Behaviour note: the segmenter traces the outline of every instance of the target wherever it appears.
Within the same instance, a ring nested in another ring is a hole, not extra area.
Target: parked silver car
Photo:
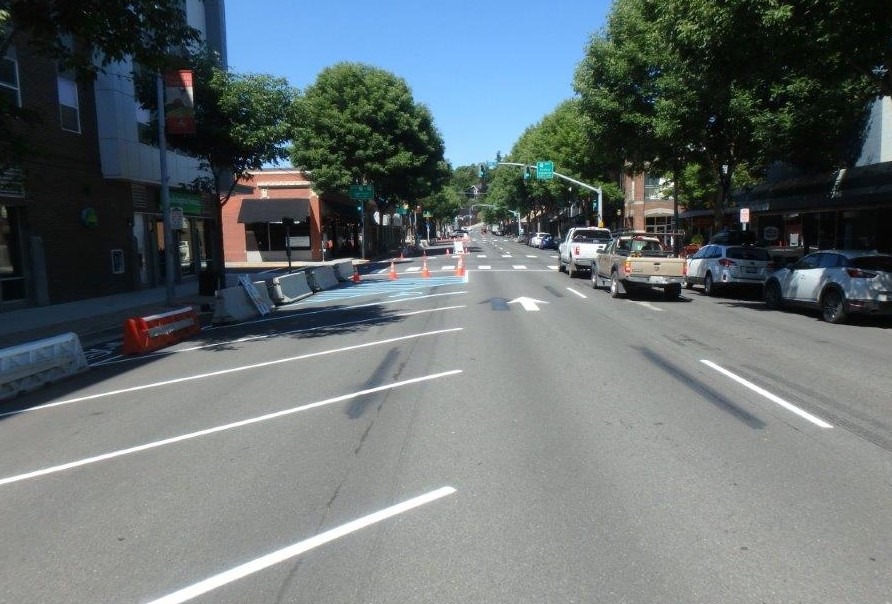
[[[746,245],[709,244],[701,248],[687,260],[686,286],[689,290],[696,285],[702,286],[704,295],[710,296],[715,295],[719,289],[731,285],[741,285],[761,287],[767,277],[775,268],[767,249]]]
[[[892,255],[868,251],[846,250],[824,250],[807,255],[790,267],[781,269],[773,273],[765,283],[763,296],[767,307],[773,309],[788,305],[816,308],[820,309],[822,319],[831,323],[840,323],[845,321],[849,314],[858,313],[892,315]]]

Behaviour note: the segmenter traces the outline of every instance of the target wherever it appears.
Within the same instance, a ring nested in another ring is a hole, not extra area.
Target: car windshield
[[[753,260],[760,261],[770,261],[771,259],[767,250],[763,248],[745,247],[733,247],[727,249],[726,256],[731,259]]]

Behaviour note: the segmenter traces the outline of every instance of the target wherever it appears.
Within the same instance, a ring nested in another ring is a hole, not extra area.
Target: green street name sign
[[[374,187],[371,185],[351,185],[349,191],[349,197],[353,200],[372,200],[374,197]]]
[[[553,161],[541,161],[536,163],[536,171],[537,179],[542,180],[553,180]]]

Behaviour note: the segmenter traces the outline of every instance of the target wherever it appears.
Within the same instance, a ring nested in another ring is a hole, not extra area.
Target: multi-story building
[[[136,96],[132,63],[124,62],[112,65],[93,82],[80,82],[58,68],[55,62],[33,51],[25,39],[16,39],[0,62],[0,94],[40,117],[34,125],[20,128],[32,150],[17,169],[7,171],[0,181],[0,310],[12,306],[52,304],[154,286],[164,282],[164,237],[160,195],[160,151],[147,136],[152,115],[141,107]],[[181,208],[184,218],[174,234],[176,279],[195,273],[210,260],[211,242],[216,230],[214,201],[189,192],[182,184],[190,183],[200,174],[197,160],[169,150],[167,154],[171,207]],[[206,43],[226,59],[224,0],[188,0],[184,4],[189,24],[204,33]]]

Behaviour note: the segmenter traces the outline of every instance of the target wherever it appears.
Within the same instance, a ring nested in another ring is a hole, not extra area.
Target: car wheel
[[[764,286],[763,299],[767,308],[773,310],[781,309],[782,304],[782,297],[780,287],[777,281],[770,281]]]
[[[564,272],[564,267],[562,262],[560,258],[559,257],[558,267],[558,271],[560,272]]]
[[[571,260],[567,265],[567,272],[569,276],[571,279],[576,277],[576,273],[575,266]]]
[[[685,289],[692,290],[694,287],[693,283],[689,281],[685,281],[684,285]]]
[[[847,316],[845,296],[839,289],[833,287],[825,291],[821,299],[821,311],[822,317],[826,322],[835,324],[842,323],[846,320]]]
[[[681,284],[674,284],[664,288],[663,292],[665,300],[676,300],[680,297],[681,291]]]
[[[596,267],[592,266],[590,276],[591,274],[591,282],[592,288],[596,290],[599,289],[598,284],[598,273]]]
[[[621,297],[619,280],[616,271],[613,271],[611,275],[610,288],[610,294],[612,298],[619,298]]]
[[[715,285],[711,273],[707,273],[704,279],[704,284],[703,294],[707,296],[714,296],[716,292],[715,289]]]

